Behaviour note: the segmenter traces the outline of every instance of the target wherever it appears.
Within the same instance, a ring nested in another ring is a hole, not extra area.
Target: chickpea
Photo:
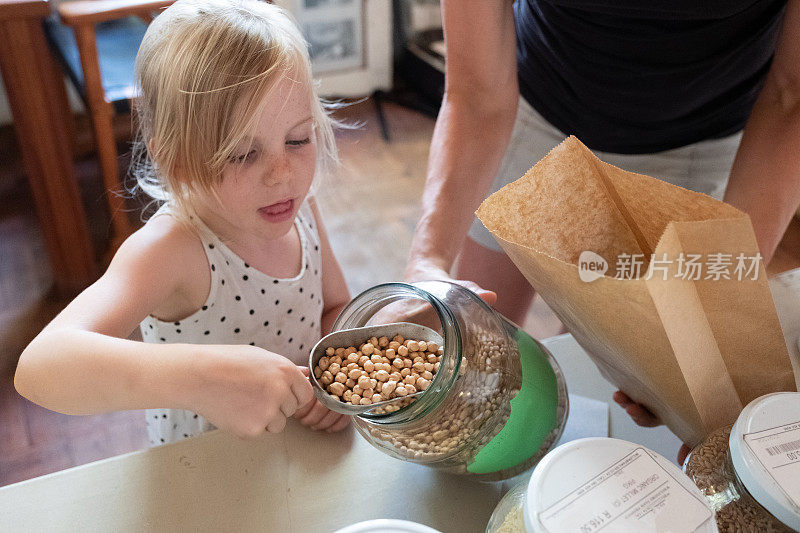
[[[370,378],[369,382],[370,388],[374,388],[373,389],[377,386],[377,380],[374,378]]]
[[[369,361],[369,356],[365,355],[363,355],[359,357],[358,364],[363,367],[364,363],[368,361]]]
[[[390,342],[387,349],[392,349],[390,350],[396,351],[399,347],[402,344],[394,340]]]
[[[361,394],[363,398],[370,398],[375,394],[374,389],[368,388],[369,389],[364,389]]]
[[[395,371],[390,373],[390,379],[392,379],[399,382],[400,381],[401,381],[404,376],[399,372]]]
[[[414,362],[412,366],[413,371],[421,374],[421,373],[425,371],[425,364],[421,362]]]
[[[408,340],[405,345],[410,352],[415,352],[419,351],[420,347],[418,341]]]
[[[357,380],[357,384],[363,389],[369,388],[370,383],[370,379],[369,377],[365,375],[361,375]]]
[[[433,376],[432,372],[425,370],[427,371],[422,372],[421,377],[429,381],[433,380]]]
[[[413,394],[417,392],[417,390],[415,386],[413,385],[405,385],[405,388],[407,392],[407,394]]]
[[[405,346],[402,345],[397,348],[397,352],[401,357],[405,357],[409,354],[409,349]]]
[[[343,401],[349,402],[351,399],[353,393],[352,390],[348,389],[345,389],[343,393],[342,398],[345,400]]]
[[[443,348],[440,347],[436,352],[436,353],[438,356],[442,356],[443,354]]]
[[[397,396],[403,397],[407,395],[408,391],[405,386],[401,385],[398,385],[394,391]]]
[[[434,365],[434,372],[438,372],[440,364],[441,363],[437,361]]]
[[[434,364],[433,363],[437,362],[437,356],[434,354],[428,354],[426,358],[428,363]]]
[[[361,397],[359,394],[353,393],[351,396],[350,402],[355,405],[359,405],[360,403]]]
[[[330,359],[332,365],[334,363],[340,365],[342,364],[342,358],[339,356],[337,355]]]
[[[359,361],[359,357],[361,357],[356,353],[358,352],[353,352],[349,354],[348,354],[346,360],[350,363],[356,363]]]
[[[373,353],[375,354],[371,355],[370,359],[372,363],[376,364],[381,362],[383,358],[379,353]]]
[[[400,369],[404,368],[404,363],[403,359],[398,357],[392,363],[395,368]]]
[[[358,385],[356,385],[352,388],[353,394],[359,395],[363,392],[363,388]]]
[[[434,365],[435,364],[427,362],[429,363],[424,363],[424,367],[425,371],[432,372],[434,368]]]
[[[335,353],[335,349],[332,347],[328,347],[325,352],[328,357],[333,356]]]
[[[363,372],[363,371],[357,368],[353,368],[355,369],[350,370],[348,374],[349,379],[358,380],[362,376]]]
[[[369,405],[372,403],[371,399],[367,397],[364,397],[359,400],[360,405]]]
[[[405,339],[402,336],[398,334],[393,339],[393,341],[398,343],[402,345]]]
[[[318,362],[318,366],[324,371],[325,370],[329,367],[330,363],[330,359],[328,357],[324,356],[320,358]]]
[[[318,366],[316,366],[314,370],[314,374],[317,379],[319,379],[321,376],[323,372],[322,369]]]
[[[356,381],[352,379],[348,378],[345,383],[345,386],[352,389],[356,384]]]
[[[411,369],[409,368],[403,368],[400,372],[401,375],[404,379],[407,375],[408,377],[411,373]]]
[[[381,395],[382,394],[373,394],[371,398],[372,402],[373,403],[377,403],[384,400],[383,399]]]
[[[349,372],[351,370],[356,369],[358,368],[358,364],[354,362],[349,362],[345,367],[347,372]]]
[[[410,369],[412,366],[412,360],[408,359],[406,359],[402,362],[404,362],[404,367]]]
[[[384,336],[385,337],[380,337],[378,340],[378,345],[382,348],[386,348],[386,345],[387,347],[389,343],[389,339],[388,338]]]
[[[328,369],[333,375],[335,375],[339,372],[341,367],[338,363],[331,363]]]
[[[365,371],[369,373],[373,372],[375,369],[375,365],[372,361],[368,360],[366,361],[365,361],[363,365],[362,365]]]
[[[419,350],[417,351],[423,352],[427,351],[427,349],[428,343],[425,341],[420,341],[418,342]]]
[[[333,382],[334,378],[332,374],[326,370],[321,375],[319,379],[320,383],[323,385],[328,385]]]
[[[335,351],[335,356],[342,358],[346,357],[345,349],[343,348],[337,348]]]
[[[351,346],[351,347],[346,348],[345,352],[349,357],[349,355],[357,352],[358,351],[355,347]]]
[[[334,378],[336,382],[344,383],[347,381],[347,377],[345,373],[340,371],[340,372],[336,374],[335,378]]]
[[[431,342],[427,342],[427,351],[433,354],[439,350],[439,346],[435,343]]]
[[[412,363],[423,363],[424,365],[425,360],[419,352],[415,352],[411,355],[413,355],[413,357],[411,357],[412,361]]]
[[[377,381],[384,382],[388,381],[389,377],[389,373],[385,370],[381,369],[381,370],[377,371],[376,376]]]
[[[392,380],[391,380],[384,383],[382,391],[381,390],[382,394],[387,395],[387,396],[392,394],[392,392],[395,392],[398,385],[398,381]]]
[[[338,397],[341,397],[344,392],[345,388],[344,384],[337,382],[333,382],[328,388],[329,391]]]
[[[406,385],[412,385],[416,384],[417,376],[412,374],[407,376],[403,379],[403,383]]]
[[[385,351],[385,357],[389,358],[390,359],[394,359],[396,356],[396,352],[394,349],[390,348]]]
[[[416,380],[416,381],[415,385],[418,390],[425,390],[429,387],[430,383],[430,381],[429,380],[424,378],[425,377],[421,377]]]
[[[367,356],[371,355],[374,351],[374,345],[370,343],[365,343],[361,348],[362,353]]]

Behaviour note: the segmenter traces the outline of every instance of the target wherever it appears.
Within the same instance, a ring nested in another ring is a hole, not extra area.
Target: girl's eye
[[[292,146],[301,146],[309,144],[311,140],[309,136],[304,139],[300,140],[287,140],[286,144]]]
[[[244,163],[249,161],[253,159],[256,153],[256,150],[250,150],[248,153],[232,157],[228,160],[232,163]]]

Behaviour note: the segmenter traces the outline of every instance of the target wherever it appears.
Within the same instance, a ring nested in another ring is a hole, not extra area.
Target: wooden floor
[[[98,416],[76,417],[57,414],[36,406],[17,395],[12,384],[13,369],[19,354],[28,342],[66,304],[48,292],[51,277],[31,198],[16,153],[0,153],[0,486],[136,449],[146,446],[143,413],[125,412]],[[320,184],[318,199],[332,243],[353,295],[377,283],[400,279],[418,214],[433,120],[408,109],[388,104],[385,108],[390,134],[390,142],[383,141],[379,131],[374,104],[368,101],[343,110],[339,115],[352,123],[362,123],[361,129],[339,131],[338,137],[343,163],[341,174]],[[96,164],[92,159],[77,162],[79,178],[90,215],[91,230],[97,244],[101,246],[108,230],[108,220]],[[794,222],[769,270],[777,273],[800,265],[800,223]],[[540,338],[557,332],[559,326],[541,301],[536,302],[526,328]],[[358,206],[380,204],[380,214],[368,224]],[[364,244],[381,242],[380,251]]]

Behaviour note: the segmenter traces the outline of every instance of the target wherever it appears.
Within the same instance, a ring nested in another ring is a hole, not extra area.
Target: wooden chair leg
[[[74,30],[79,51],[96,143],[99,158],[112,220],[113,231],[112,240],[112,253],[133,230],[129,220],[125,205],[124,192],[119,176],[117,153],[112,123],[113,111],[112,105],[106,100],[101,77],[93,25],[89,23],[76,26]]]

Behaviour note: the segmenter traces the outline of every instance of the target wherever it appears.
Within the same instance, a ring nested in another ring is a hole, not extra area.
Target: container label
[[[643,448],[637,448],[539,514],[539,521],[548,531],[560,533],[570,531],[582,533],[592,533],[603,530],[619,532],[664,531],[677,532],[692,532],[712,518],[712,513],[702,498],[688,491]]]
[[[747,445],[767,471],[788,497],[796,506],[800,506],[800,420],[783,426],[743,435]]]

